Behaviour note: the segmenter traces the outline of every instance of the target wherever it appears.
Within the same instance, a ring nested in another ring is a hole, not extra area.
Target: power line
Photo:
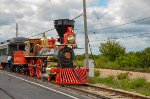
[[[87,32],[91,32],[92,34],[92,32],[97,34],[99,34],[95,32],[98,31],[109,29],[118,27],[130,24],[134,23],[145,20],[150,19],[150,16],[148,17],[137,20],[129,22],[122,24],[114,26],[108,27],[105,28],[92,30],[91,30]],[[90,26],[95,26],[99,24],[98,22],[97,24],[92,25]],[[81,33],[85,33],[82,31],[78,32]],[[89,33],[89,35],[90,35],[90,34]]]
[[[47,30],[45,31],[32,36],[28,37],[29,38],[37,36],[43,34],[44,32],[48,32],[54,30],[56,28],[51,28],[53,29]]]
[[[126,25],[133,23],[134,23],[148,19],[150,19],[150,17],[145,17],[147,18],[144,18],[137,20],[126,23],[114,26],[108,27],[102,29],[87,31],[89,32],[93,32],[97,31],[104,30],[112,28],[114,28]]]
[[[82,16],[83,16],[83,13],[79,15],[72,19],[73,20],[77,19]]]
[[[102,22],[98,22],[101,21],[99,20],[103,18],[99,18],[95,12],[97,11],[94,11],[93,7],[92,10],[93,8],[94,13],[93,13],[96,18],[98,21],[97,23],[87,26],[90,27],[96,26],[100,24],[102,25]],[[127,19],[134,17],[136,17],[132,15],[131,15],[127,17],[123,17]],[[83,25],[78,25],[79,28],[83,28],[81,26]],[[137,17],[137,15],[135,16]]]
[[[111,37],[108,39],[117,39],[126,38],[135,37],[140,35],[144,36],[146,34],[150,34],[150,33],[142,33],[138,34],[126,36],[115,38]],[[91,42],[104,41],[108,40],[106,38],[105,40],[101,40],[89,41]]]
[[[102,24],[99,17],[97,15],[95,10],[93,8],[93,13],[98,21],[100,25],[101,27],[102,25]],[[104,33],[108,33],[105,31],[104,29]],[[95,37],[97,38],[96,34]],[[95,32],[94,33],[95,35]]]
[[[51,29],[37,34],[29,37],[28,38],[34,37],[42,34],[45,32],[47,32],[51,31],[55,29],[55,27]],[[83,15],[83,13],[79,15],[72,19],[76,19]],[[53,21],[54,21],[54,20],[53,19]]]

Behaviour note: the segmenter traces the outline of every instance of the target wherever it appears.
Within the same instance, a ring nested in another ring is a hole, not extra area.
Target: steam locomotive
[[[0,57],[0,61],[3,67],[8,69],[10,71],[18,72],[24,74],[30,75],[31,77],[35,76],[40,79],[41,78],[45,78],[49,81],[54,80],[56,84],[83,84],[87,83],[87,75],[88,69],[74,66],[74,60],[75,54],[74,56],[74,51],[77,47],[76,42],[76,36],[74,32],[73,33],[74,24],[74,20],[64,19],[60,19],[58,20],[54,20],[54,26],[59,36],[60,37],[56,39],[52,37],[53,38],[48,39],[43,32],[43,36],[40,40],[39,38],[29,39],[21,37],[13,38],[4,42],[0,42],[0,52],[1,56]],[[13,57],[12,64],[11,66],[8,65],[7,58],[9,54]]]

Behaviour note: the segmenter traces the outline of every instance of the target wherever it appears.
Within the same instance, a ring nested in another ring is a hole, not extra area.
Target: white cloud
[[[44,31],[54,27],[53,22],[53,20],[61,18],[69,18],[71,19],[81,14],[83,9],[82,5],[83,1],[81,0],[0,0],[0,33],[1,41],[5,39],[6,39],[7,34],[10,33],[9,37],[8,38],[14,37],[15,35],[15,24],[19,22],[19,35],[21,36],[25,36],[27,37]],[[98,4],[100,0],[87,0],[87,8],[88,26],[88,31],[93,31],[88,33],[92,35],[89,38],[93,47],[93,50],[96,55],[99,52],[98,47],[100,42],[107,39],[108,38],[119,38],[123,36],[132,35],[136,34],[139,32],[149,32],[150,30],[150,19],[149,19],[135,23],[114,28],[112,28],[104,30],[99,30],[108,27],[114,26],[127,23],[136,20],[147,17],[149,17],[150,15],[149,10],[150,12],[150,0],[109,0],[108,5],[106,6],[100,6],[100,4]],[[140,37],[141,39],[137,38],[132,38],[131,36],[129,40],[125,38],[123,42],[120,42],[124,45],[130,50],[135,50],[142,49],[149,46],[149,40],[141,38],[145,38],[144,37]],[[79,35],[83,35],[83,17],[79,17],[81,18],[75,20],[75,32]],[[80,47],[84,48],[84,36],[82,40],[77,36],[78,43]],[[57,34],[55,30],[54,31],[50,31],[48,35],[52,34],[56,36],[57,36]],[[80,52],[84,52],[82,49],[81,51],[77,51]],[[96,19],[99,18],[99,20]],[[97,30],[99,31],[94,31]]]

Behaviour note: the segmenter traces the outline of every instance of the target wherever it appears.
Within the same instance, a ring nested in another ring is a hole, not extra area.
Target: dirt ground
[[[130,71],[117,70],[105,69],[99,69],[102,77],[106,77],[112,75],[116,76],[117,75],[120,73],[122,73],[129,72],[129,76],[131,79],[136,78],[143,77],[147,79],[147,81],[149,81],[150,83],[150,73],[134,72]]]

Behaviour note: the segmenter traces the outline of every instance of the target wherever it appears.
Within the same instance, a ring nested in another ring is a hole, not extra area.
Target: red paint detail
[[[47,79],[49,82],[51,79],[51,77],[49,75]]]
[[[34,73],[34,67],[33,69],[34,61],[32,58],[29,63],[29,72],[31,77],[33,77]],[[32,66],[31,67],[31,65],[32,65]]]
[[[60,38],[59,39],[58,37],[57,42],[60,42]]]
[[[56,46],[54,46],[56,41],[53,37],[52,38],[48,40],[49,48],[54,48]]]
[[[74,31],[73,33],[72,27],[67,27],[66,33],[64,35],[64,44],[69,44],[68,40],[68,36],[70,35],[74,35],[72,36],[76,37]],[[75,45],[75,42],[74,43]]]
[[[27,61],[23,52],[24,51],[15,51],[14,54],[14,64],[27,64]]]
[[[29,67],[30,76],[33,77],[34,73],[34,71],[33,67]]]
[[[36,74],[37,78],[41,78],[41,74],[42,72],[40,68],[36,68]]]
[[[36,62],[37,67],[41,68],[43,65],[44,67],[44,65],[43,61],[39,58]]]
[[[88,69],[84,68],[78,68],[74,69],[74,72],[72,68],[58,68],[53,71],[57,72],[56,75],[56,82],[54,83],[59,84],[84,84],[88,82],[87,75]]]

